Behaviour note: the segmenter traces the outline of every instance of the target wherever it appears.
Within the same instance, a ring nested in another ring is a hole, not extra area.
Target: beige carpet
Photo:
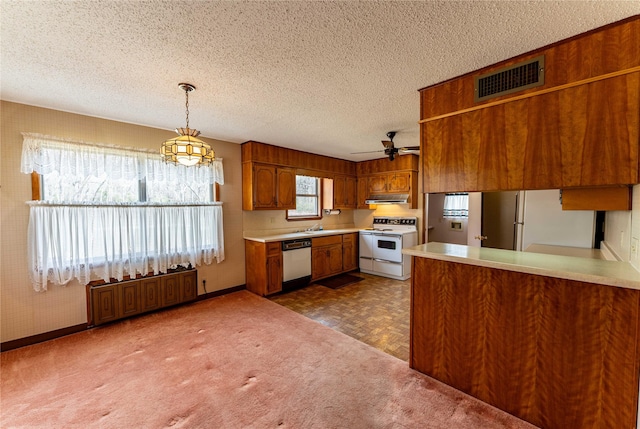
[[[1,427],[84,428],[478,428],[532,428],[528,424],[410,369],[406,363],[258,296],[244,291],[98,328],[45,343],[1,353]]]

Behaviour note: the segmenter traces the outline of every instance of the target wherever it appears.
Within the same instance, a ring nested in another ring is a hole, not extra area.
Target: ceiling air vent
[[[474,101],[477,102],[538,86],[544,85],[544,55],[523,62],[500,69],[487,74],[476,76],[474,78]]]

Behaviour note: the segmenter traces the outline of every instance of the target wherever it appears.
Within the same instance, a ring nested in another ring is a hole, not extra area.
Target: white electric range
[[[374,217],[372,228],[360,229],[359,246],[359,266],[361,272],[402,280],[410,279],[411,273],[411,256],[402,254],[402,248],[409,247],[417,245],[417,217]]]

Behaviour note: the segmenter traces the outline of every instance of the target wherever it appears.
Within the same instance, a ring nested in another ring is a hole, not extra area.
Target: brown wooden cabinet
[[[245,257],[246,279],[246,286],[248,290],[259,295],[264,296],[282,291],[283,274],[281,241],[265,243],[249,240],[245,240]]]
[[[278,167],[273,165],[256,163],[243,163],[243,210],[276,209],[295,209],[296,199],[296,174],[295,169],[284,167]]]
[[[326,236],[312,238],[312,281],[336,275],[344,272],[351,271],[358,268],[358,263],[357,259],[358,251],[357,247],[358,233],[350,233],[350,234]]]
[[[342,267],[343,271],[351,271],[357,269],[359,265],[358,262],[358,245],[359,233],[351,233],[349,234],[344,234],[342,237]]]
[[[419,157],[414,154],[408,154],[397,157],[394,161],[389,161],[388,158],[359,162],[357,165],[357,208],[367,209],[368,208],[374,208],[365,203],[369,196],[375,194],[392,194],[405,193],[409,195],[408,203],[412,209],[418,209],[418,179]]]
[[[333,209],[353,209],[357,208],[357,194],[356,177],[354,176],[336,175],[333,180]]]
[[[634,184],[640,182],[639,152],[640,104],[640,17],[621,22],[518,57],[470,74],[421,90],[421,144],[423,192],[455,192],[568,188]],[[540,55],[545,55],[544,85],[474,103],[474,77]],[[581,52],[595,53],[585,62]]]
[[[139,314],[178,304],[195,300],[197,296],[197,270],[188,270],[167,274],[109,284],[93,286],[90,288],[89,301],[91,319],[88,324],[98,325]]]
[[[342,271],[342,235],[326,236],[312,238],[312,247],[311,251],[312,265],[312,281],[338,274]]]
[[[640,290],[564,279],[417,257],[413,257],[411,305],[411,367],[540,427],[552,429],[579,428],[635,428],[637,415],[640,356]]]
[[[638,131],[640,120],[640,72],[621,76],[497,105],[424,123],[422,127],[424,188],[426,192],[487,191],[529,189],[546,189],[638,183]]]

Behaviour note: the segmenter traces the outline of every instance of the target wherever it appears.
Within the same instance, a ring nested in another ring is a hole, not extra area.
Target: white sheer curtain
[[[468,194],[445,194],[443,212],[443,218],[455,218],[468,217]]]
[[[151,271],[156,275],[178,265],[201,265],[224,260],[224,243],[222,219],[222,206],[218,204],[191,206],[101,206],[55,205],[33,202],[31,206],[28,233],[28,258],[31,280],[36,291],[47,290],[47,282],[62,285],[75,278],[84,285],[96,277],[108,282],[111,277],[121,281],[125,275],[146,275]]]
[[[222,204],[205,199],[202,184],[224,183],[221,159],[214,161],[211,166],[189,167],[163,162],[157,152],[99,144],[90,144],[23,132],[24,139],[20,171],[27,173],[36,172],[43,175],[46,189],[47,178],[64,188],[61,192],[51,193],[52,201],[31,201],[28,234],[28,261],[31,280],[36,291],[46,290],[48,283],[63,285],[76,278],[81,284],[87,284],[93,279],[100,278],[107,282],[113,278],[121,281],[125,275],[161,273],[178,265],[201,265],[224,261],[224,246]],[[160,202],[139,202],[137,189],[126,189],[127,197],[120,199],[125,192],[121,182],[127,180],[142,184],[151,182]],[[170,187],[170,192],[160,192],[156,190]]]

